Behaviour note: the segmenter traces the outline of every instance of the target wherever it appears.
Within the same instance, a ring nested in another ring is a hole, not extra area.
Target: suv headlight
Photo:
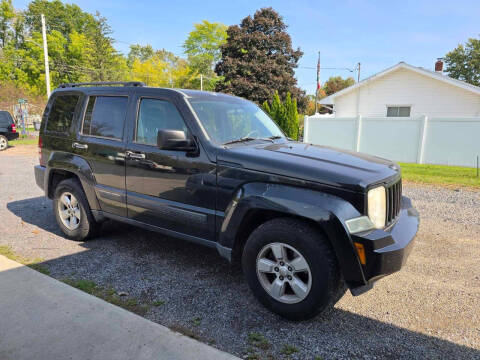
[[[379,186],[368,191],[367,202],[368,200],[368,216],[372,222],[375,228],[379,229],[385,227],[386,213],[386,190],[384,186]]]

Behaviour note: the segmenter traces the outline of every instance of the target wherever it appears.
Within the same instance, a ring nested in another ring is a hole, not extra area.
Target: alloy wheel
[[[61,193],[58,203],[58,211],[62,222],[65,227],[72,231],[78,228],[80,224],[81,216],[80,206],[77,200],[74,195],[68,192]]]
[[[8,143],[5,137],[1,136],[3,137],[0,137],[0,150],[5,150],[7,147]]]
[[[312,282],[312,276],[310,268],[305,258],[298,250],[291,246],[283,243],[270,243],[262,248],[257,257],[256,265],[258,278],[265,291],[276,300],[281,302],[290,304],[297,303],[305,299],[308,295],[310,291]]]

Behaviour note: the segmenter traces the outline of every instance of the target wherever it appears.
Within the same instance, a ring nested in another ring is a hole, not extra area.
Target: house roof
[[[406,69],[452,85],[474,93],[480,95],[480,87],[472,85],[466,82],[452,78],[439,72],[436,72],[420,67],[413,66],[404,62],[399,63],[365,79],[351,86],[346,88],[320,100],[320,103],[325,105],[332,104],[335,97],[344,95],[360,87],[368,84],[398,69]]]

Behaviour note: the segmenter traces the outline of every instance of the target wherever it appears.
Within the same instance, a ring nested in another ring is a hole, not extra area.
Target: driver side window
[[[157,134],[159,130],[179,130],[187,132],[187,128],[180,114],[175,106],[171,102],[164,100],[143,98],[141,100],[137,120],[137,128],[135,141],[138,143],[157,146]]]

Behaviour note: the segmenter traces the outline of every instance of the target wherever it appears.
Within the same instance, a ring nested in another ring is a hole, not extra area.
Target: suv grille
[[[395,220],[399,213],[401,208],[402,194],[402,183],[400,179],[396,182],[386,186],[386,226],[390,225]]]

